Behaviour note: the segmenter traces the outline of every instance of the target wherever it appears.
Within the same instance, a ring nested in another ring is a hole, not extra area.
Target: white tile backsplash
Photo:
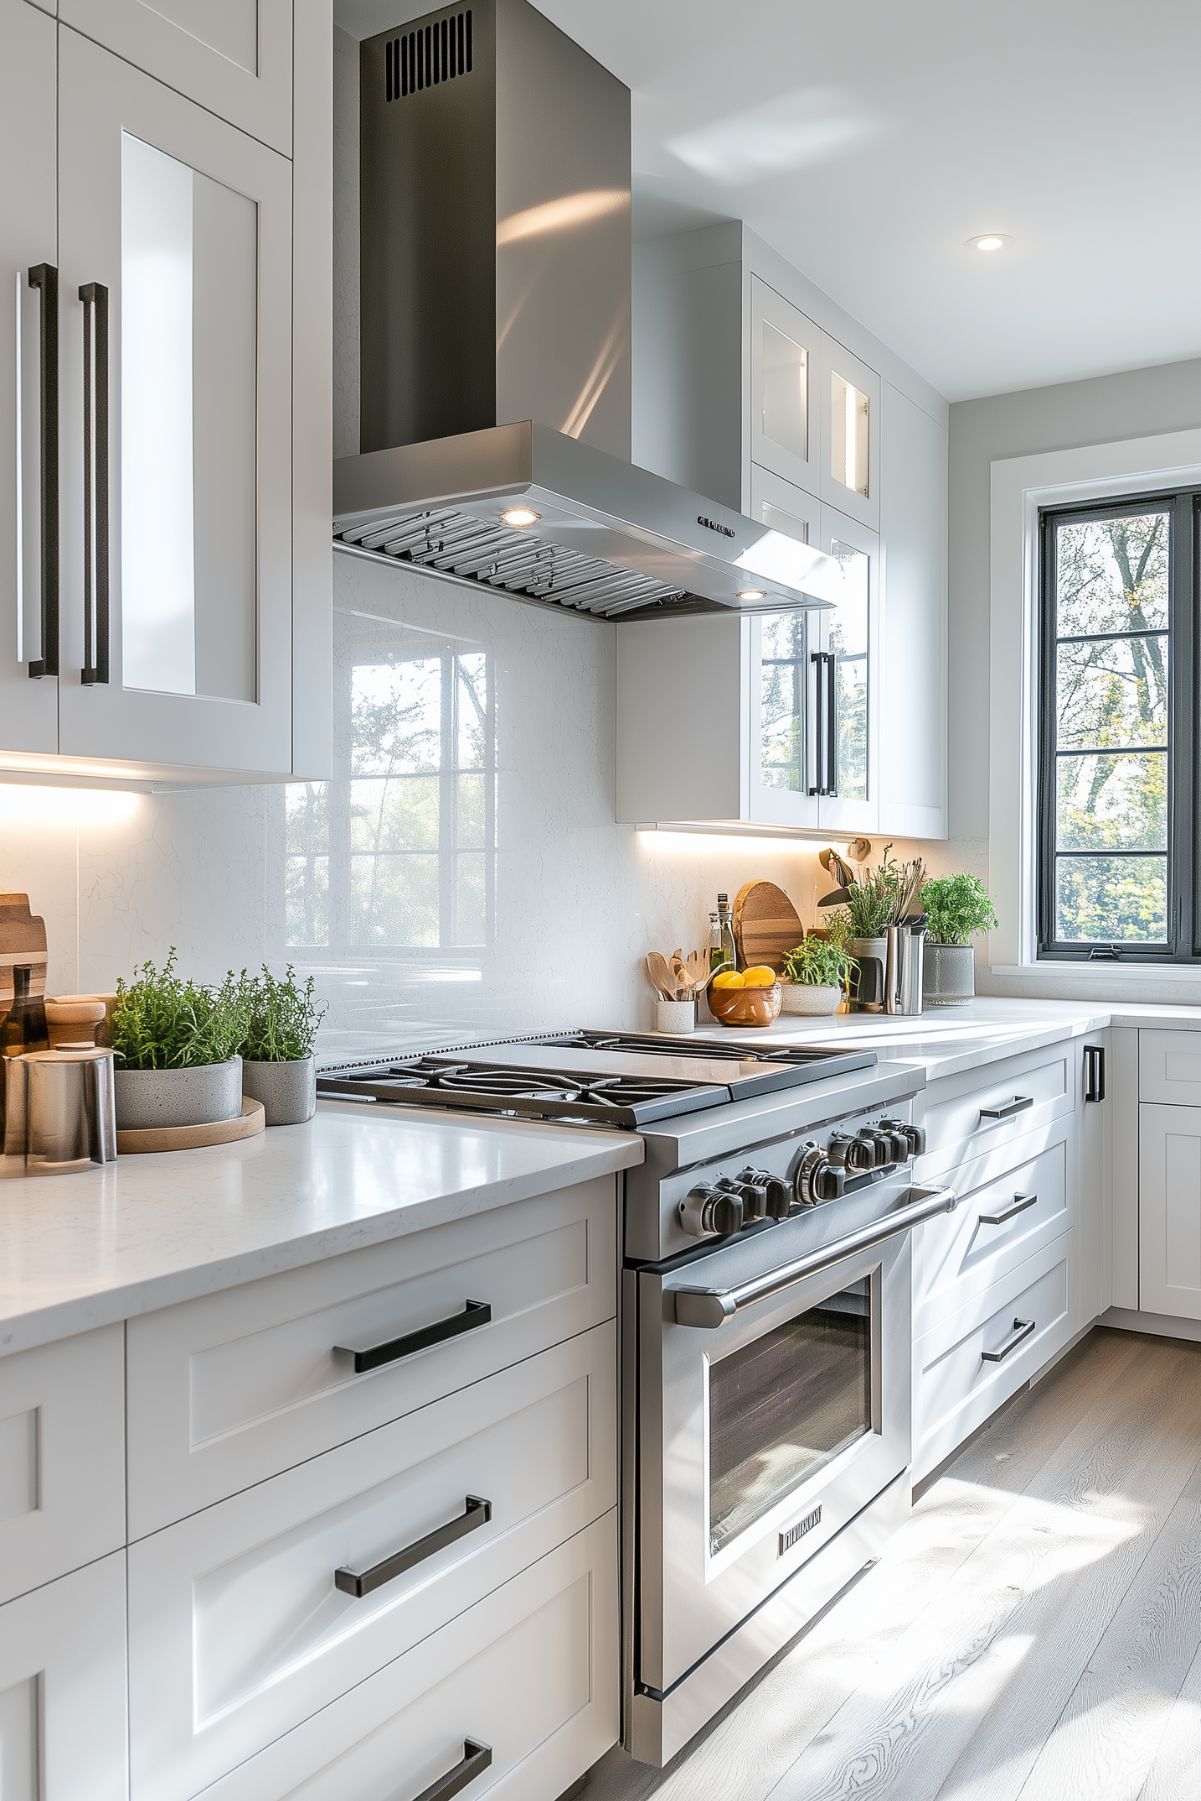
[[[80,791],[72,820],[30,820],[9,837],[0,886],[28,890],[51,935],[51,988],[102,992],[147,955],[160,959],[174,943],[184,969],[211,980],[228,967],[289,960],[314,971],[331,1008],[323,1040],[330,1050],[579,1024],[650,1028],[652,998],[641,967],[646,949],[702,945],[716,891],[758,876],[780,882],[807,921],[827,884],[812,843],[639,832],[613,822],[615,629],[342,554],[335,559],[336,627],[335,736],[343,777],[332,811],[341,821],[328,846],[329,897],[324,944],[289,944],[284,790],[254,787],[142,794],[116,810],[96,809]],[[445,774],[405,787],[405,771],[437,766],[440,711],[426,695],[403,717],[408,689],[387,699],[397,669],[456,669],[455,656],[470,670],[485,671],[494,765],[494,897],[488,929],[474,931],[473,900],[456,917],[448,896],[458,833],[469,849],[479,838],[474,802],[448,823],[447,807],[407,812],[400,832],[369,777],[393,761],[388,802],[437,789]],[[411,906],[387,899],[397,863],[372,862],[372,852],[429,842]],[[385,899],[373,909],[354,897],[373,877]],[[346,776],[352,762],[360,784],[352,794]],[[403,943],[422,932],[434,942]]]

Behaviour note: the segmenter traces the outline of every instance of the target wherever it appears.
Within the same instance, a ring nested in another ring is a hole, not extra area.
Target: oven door
[[[647,1690],[667,1691],[902,1473],[910,1458],[910,1241],[904,1229],[836,1260],[811,1250],[815,1220],[801,1216],[676,1267],[638,1270],[638,1683]],[[817,1260],[829,1264],[811,1273],[790,1273]]]

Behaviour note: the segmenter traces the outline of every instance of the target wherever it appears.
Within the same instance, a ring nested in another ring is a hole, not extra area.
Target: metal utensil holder
[[[886,935],[886,956],[884,982],[884,1009],[887,1014],[906,1016],[919,1015],[923,1012],[923,986],[925,933],[905,926],[888,927]]]
[[[117,1155],[114,1090],[114,1063],[112,1050],[75,1048],[59,1051],[40,1051],[3,1060],[0,1070],[0,1178],[70,1173],[112,1161]]]

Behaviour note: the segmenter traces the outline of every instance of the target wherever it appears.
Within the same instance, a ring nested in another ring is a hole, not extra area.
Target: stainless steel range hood
[[[835,559],[630,463],[630,93],[525,0],[475,0],[400,23],[360,47],[361,454],[334,464],[334,535],[338,546],[521,598],[610,619],[834,604],[842,579]]]

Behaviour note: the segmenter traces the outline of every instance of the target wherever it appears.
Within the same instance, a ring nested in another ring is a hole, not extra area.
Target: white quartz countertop
[[[124,1157],[95,1172],[0,1181],[0,1354],[17,1351],[213,1291],[618,1171],[643,1161],[643,1143],[635,1133],[483,1121],[322,1101],[315,1119],[306,1126],[270,1129],[252,1140],[195,1151]]]
[[[1096,1005],[1070,1001],[1029,1001],[981,997],[963,1006],[929,1011],[917,1017],[852,1014],[816,1019],[784,1015],[769,1028],[737,1034],[769,1055],[771,1044],[815,1044],[874,1049],[881,1060],[922,1065],[928,1083],[1051,1043],[1066,1036],[1079,1036],[1118,1022],[1116,1010],[1107,1003]],[[698,1028],[698,1037],[734,1035],[718,1024]]]

